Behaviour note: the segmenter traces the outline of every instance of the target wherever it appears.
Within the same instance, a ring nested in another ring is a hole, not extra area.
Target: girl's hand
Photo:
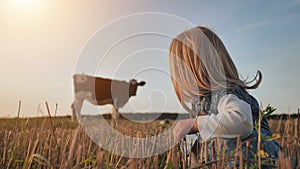
[[[175,141],[179,141],[183,138],[188,134],[192,134],[197,132],[198,131],[198,127],[196,119],[184,119],[186,120],[182,120],[178,121],[174,128],[173,133],[174,131],[174,135]]]

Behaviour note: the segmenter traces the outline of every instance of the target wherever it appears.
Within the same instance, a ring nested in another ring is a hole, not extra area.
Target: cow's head
[[[130,79],[129,94],[129,98],[131,96],[135,96],[136,95],[137,87],[140,86],[144,86],[146,82],[142,81],[138,83],[137,80],[133,79],[131,81]]]

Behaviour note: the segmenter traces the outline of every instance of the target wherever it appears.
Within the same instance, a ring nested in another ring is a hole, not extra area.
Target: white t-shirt
[[[218,114],[214,114],[202,116],[197,116],[197,122],[200,136],[203,142],[211,138],[219,137],[222,138],[236,138],[240,136],[242,138],[246,137],[252,133],[253,129],[253,123],[251,109],[250,105],[233,94],[227,94],[220,99],[217,107],[218,111]]]

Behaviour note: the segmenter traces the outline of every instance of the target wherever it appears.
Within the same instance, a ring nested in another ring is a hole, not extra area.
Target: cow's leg
[[[117,108],[113,106],[112,111],[111,118],[112,116],[111,121],[111,126],[114,128],[116,128],[118,124],[119,115],[118,108]]]
[[[75,93],[75,98],[73,104],[71,105],[72,111],[72,121],[74,122],[79,120],[77,119],[81,117],[81,116],[80,112],[83,104],[83,102],[85,98],[85,93],[83,92],[77,92],[79,93]]]
[[[83,100],[75,100],[71,106],[72,108],[72,120],[73,122],[78,121],[79,118],[81,118],[81,116],[80,112],[83,104]]]
[[[74,101],[71,105],[71,112],[72,110],[71,118],[72,122],[73,122],[77,121],[76,116],[74,105]]]
[[[119,114],[118,108],[115,108],[116,120],[116,128],[118,126]]]
[[[115,108],[113,105],[111,116],[111,126],[114,128],[116,128],[116,124],[115,121],[116,123],[116,118],[115,113],[116,115],[115,111],[116,113]]]

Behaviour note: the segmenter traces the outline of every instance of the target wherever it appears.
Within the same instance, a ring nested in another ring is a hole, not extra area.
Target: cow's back
[[[94,104],[102,105],[109,104],[113,104],[117,107],[123,107],[126,103],[130,97],[129,94],[130,83],[126,82],[127,81],[113,80],[99,77],[95,77],[86,75],[74,75],[74,85],[75,93],[87,93],[92,98],[84,98]]]
[[[73,76],[74,82],[74,88],[75,94],[82,91],[85,92],[91,92],[91,89],[95,87],[93,87],[94,82],[94,78],[91,77],[86,75],[79,75],[77,74]]]
[[[97,77],[94,82],[95,86],[94,87],[95,95],[96,99],[100,101],[106,99],[110,99],[112,98],[111,89],[112,80],[108,79],[100,78]]]

